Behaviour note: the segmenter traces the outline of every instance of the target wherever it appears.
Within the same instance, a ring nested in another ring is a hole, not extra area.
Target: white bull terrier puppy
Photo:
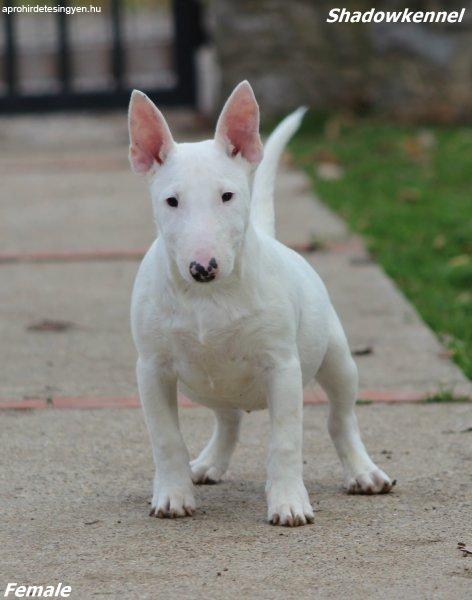
[[[281,152],[299,125],[304,112],[301,108],[285,119],[273,132],[266,145],[264,158],[259,132],[259,108],[248,81],[237,86],[226,103],[219,118],[214,139],[195,143],[175,143],[163,115],[143,92],[133,91],[129,111],[130,159],[134,172],[147,173],[158,235],[139,268],[132,297],[132,331],[138,353],[137,372],[139,391],[150,436],[156,469],[151,514],[161,518],[190,515],[195,511],[194,483],[215,483],[226,473],[238,436],[242,411],[269,408],[271,423],[266,490],[270,523],[292,526],[313,522],[314,514],[303,480],[302,441],[303,386],[315,377],[330,397],[329,431],[344,468],[344,484],[350,493],[386,493],[393,487],[389,477],[373,463],[362,443],[354,411],[358,382],[357,370],[340,323],[321,279],[303,257],[274,239],[273,182]],[[187,397],[214,410],[216,421],[213,436],[199,456],[191,462],[178,425],[177,384]]]

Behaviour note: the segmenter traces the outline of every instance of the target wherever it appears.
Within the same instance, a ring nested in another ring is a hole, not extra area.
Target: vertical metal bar
[[[122,26],[121,22],[122,14],[122,9],[121,0],[111,0],[111,14],[112,36],[112,55],[111,57],[113,77],[116,89],[122,89],[123,85],[124,65],[124,57],[122,39]]]
[[[69,29],[67,21],[68,17],[65,12],[58,12],[57,15],[58,39],[58,75],[62,91],[66,93],[70,90],[71,77],[70,60]],[[58,5],[64,8],[68,6],[69,2],[68,0],[59,0]]]
[[[16,51],[15,28],[15,13],[8,14],[4,13],[5,39],[5,78],[8,88],[8,92],[11,96],[15,94],[17,87],[17,58]],[[5,0],[5,7],[13,6],[11,0]]]
[[[195,0],[173,0],[174,34],[175,45],[174,48],[174,58],[175,68],[178,79],[178,93],[184,103],[195,104],[196,100],[195,52],[197,39],[196,31],[199,21],[198,6]]]

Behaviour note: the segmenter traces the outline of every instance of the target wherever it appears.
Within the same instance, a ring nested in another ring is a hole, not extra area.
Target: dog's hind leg
[[[226,471],[238,439],[242,411],[235,409],[214,409],[215,419],[215,424],[212,436],[208,443],[197,458],[190,462],[193,482],[199,484],[211,484],[216,483],[222,478]]]
[[[326,356],[316,377],[328,395],[330,403],[328,424],[329,432],[341,461],[344,469],[344,485],[349,493],[373,494],[389,492],[392,488],[392,481],[370,458],[361,439],[360,433],[354,409],[358,388],[358,374],[356,365],[352,358],[344,332],[337,316],[333,311],[333,316],[331,336]]]

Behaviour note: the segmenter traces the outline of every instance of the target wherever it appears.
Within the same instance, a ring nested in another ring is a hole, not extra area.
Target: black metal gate
[[[123,12],[124,6],[122,0],[110,0],[107,17],[110,21],[111,33],[111,41],[107,61],[111,83],[110,89],[102,90],[80,90],[75,88],[72,77],[71,62],[74,51],[70,43],[70,19],[74,18],[64,12],[54,13],[57,42],[53,56],[55,76],[57,87],[54,91],[43,93],[26,93],[19,87],[17,29],[17,13],[3,14],[4,26],[3,70],[3,91],[0,91],[0,113],[78,109],[99,109],[126,106],[129,100],[130,88],[124,78],[126,55],[126,50],[123,40]],[[149,95],[157,97],[160,105],[181,105],[194,106],[196,94],[195,50],[203,39],[199,0],[172,0],[172,14],[173,30],[171,58],[174,83],[170,86],[146,87],[142,90]],[[70,7],[69,0],[57,0],[57,7]],[[4,0],[3,6],[15,6],[15,0]]]

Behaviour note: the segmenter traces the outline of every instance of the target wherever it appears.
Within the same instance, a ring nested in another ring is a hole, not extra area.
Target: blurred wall
[[[220,92],[225,97],[235,84],[245,78],[250,80],[263,107],[265,116],[277,115],[303,103],[319,109],[371,110],[403,120],[430,120],[444,122],[470,120],[472,113],[472,1],[465,0],[461,3],[445,0],[438,2],[431,0],[404,2],[389,0],[367,2],[346,0],[342,3],[309,0],[208,0],[211,27],[221,79]],[[457,24],[328,24],[326,19],[330,9],[343,6],[349,10],[367,10],[374,7],[379,10],[454,10],[467,7],[464,23]]]

